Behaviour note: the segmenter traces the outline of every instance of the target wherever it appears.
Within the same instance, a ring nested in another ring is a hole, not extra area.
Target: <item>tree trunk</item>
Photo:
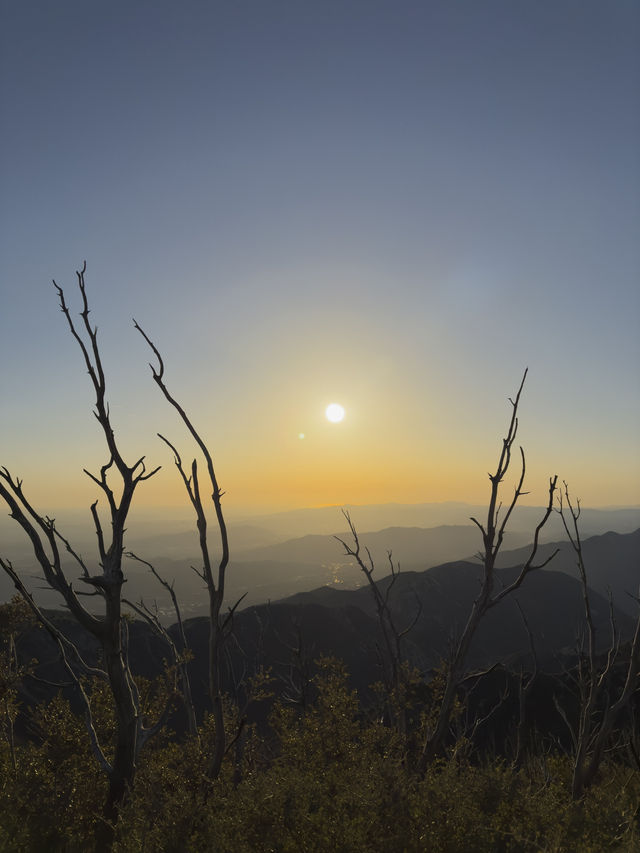
[[[209,775],[211,779],[216,779],[219,775],[225,753],[226,743],[220,680],[220,653],[221,633],[219,621],[220,604],[218,596],[216,592],[212,596],[210,611],[209,666],[209,678],[210,696],[215,727],[213,753],[210,766]]]

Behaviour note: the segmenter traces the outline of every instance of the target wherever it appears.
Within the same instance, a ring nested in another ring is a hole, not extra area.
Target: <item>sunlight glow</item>
[[[331,403],[326,409],[325,413],[326,417],[329,421],[333,423],[337,423],[343,420],[345,416],[345,411],[343,407],[339,404],[335,403]]]

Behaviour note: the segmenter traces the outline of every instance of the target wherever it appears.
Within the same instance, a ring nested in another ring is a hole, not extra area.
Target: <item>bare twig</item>
[[[225,579],[229,558],[229,548],[228,535],[222,507],[223,493],[218,484],[211,453],[182,406],[170,392],[164,380],[164,363],[158,348],[134,319],[134,326],[144,339],[157,359],[157,367],[150,363],[153,378],[167,401],[177,412],[205,460],[211,495],[219,532],[221,551],[216,577],[213,573],[207,536],[207,520],[200,492],[197,461],[193,459],[190,476],[185,472],[180,455],[174,445],[159,433],[160,438],[173,452],[175,462],[195,513],[203,566],[202,576],[206,583],[209,597],[209,691],[215,725],[215,737],[213,754],[209,770],[209,777],[214,780],[219,774],[226,749],[226,743],[221,688],[221,648],[225,637],[220,615],[225,589]]]
[[[501,504],[499,497],[500,488],[509,469],[518,430],[518,409],[528,370],[525,370],[515,399],[510,399],[512,411],[506,435],[502,441],[502,446],[495,472],[489,476],[491,486],[486,521],[484,525],[475,518],[471,519],[481,532],[483,543],[481,557],[483,564],[483,577],[480,591],[474,602],[465,627],[455,646],[447,675],[444,693],[434,730],[426,739],[419,765],[420,772],[424,772],[427,766],[443,749],[459,684],[464,675],[464,668],[471,643],[479,625],[488,611],[519,588],[530,572],[539,569],[548,564],[555,554],[539,564],[535,563],[540,534],[552,511],[558,476],[550,477],[548,500],[544,513],[534,532],[533,542],[528,556],[515,580],[497,593],[494,592],[496,561],[504,540],[507,525],[520,497],[527,493],[523,491],[526,468],[525,454],[520,446],[520,472],[513,496],[504,515],[500,521]]]

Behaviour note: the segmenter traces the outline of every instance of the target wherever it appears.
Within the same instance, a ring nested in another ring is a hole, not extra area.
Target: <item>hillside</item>
[[[640,584],[640,528],[634,532],[626,534],[611,532],[584,539],[582,549],[589,587],[607,599],[610,591],[616,607],[632,616],[637,612],[637,600]],[[540,556],[542,560],[559,548],[559,553],[546,568],[555,572],[563,572],[574,578],[579,577],[576,562],[576,555],[567,540],[541,545]],[[500,554],[497,563],[499,567],[520,564],[527,555],[527,548],[506,551]]]
[[[258,666],[260,661],[276,661],[278,666],[286,666],[294,648],[299,647],[309,661],[321,654],[336,656],[346,662],[355,683],[363,689],[379,678],[375,645],[381,641],[374,602],[368,585],[353,590],[334,584],[300,592],[272,603],[249,606],[235,615],[231,659],[241,666]],[[519,603],[530,625],[538,657],[548,670],[557,667],[557,656],[572,655],[584,626],[580,583],[567,572],[549,569],[532,573],[514,597],[505,599],[487,615],[474,641],[468,663],[470,667],[482,667],[498,662],[506,664],[529,654],[529,640],[515,601]],[[478,562],[454,561],[420,571],[401,571],[389,600],[399,629],[417,621],[404,642],[408,659],[424,673],[437,666],[446,654],[452,637],[457,636],[463,628],[480,584],[481,568]],[[594,561],[597,554],[612,581],[617,577],[611,567],[626,567],[623,555],[635,555],[638,533],[622,536],[613,534],[585,541],[585,554]],[[160,670],[164,653],[162,643],[142,624],[134,623],[136,640],[130,644],[134,670],[150,675]],[[194,686],[204,704],[205,696],[208,625],[206,618],[191,618],[186,621],[189,640],[194,653]],[[600,647],[607,647],[610,637],[608,599],[592,589],[591,606]],[[46,653],[48,639],[42,631],[33,628],[34,646],[28,637],[23,638],[24,654],[46,660],[45,669],[55,664],[57,653],[53,647]],[[616,606],[613,613],[623,640],[633,630],[633,615]],[[66,631],[91,655],[79,628],[61,615]],[[508,584],[518,570],[514,567],[497,571],[497,584]],[[390,580],[380,572],[380,585],[384,589]],[[514,553],[503,556],[513,560]]]

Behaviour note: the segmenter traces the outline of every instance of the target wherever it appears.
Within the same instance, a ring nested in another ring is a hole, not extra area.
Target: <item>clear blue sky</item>
[[[74,272],[86,257],[93,316],[100,327],[116,428],[127,450],[166,467],[144,500],[179,502],[172,465],[154,435],[161,428],[187,448],[178,423],[165,410],[148,375],[147,352],[129,324],[134,315],[165,352],[169,384],[179,392],[212,446],[231,507],[282,507],[329,503],[482,498],[513,393],[526,364],[530,370],[520,427],[531,465],[532,502],[542,502],[547,475],[558,472],[589,505],[640,503],[640,239],[640,7],[637,2],[329,0],[37,2],[3,0],[1,27],[0,462],[25,477],[25,484],[47,510],[88,499],[80,468],[104,461],[82,364],[57,310],[51,278],[73,291]],[[322,410],[336,399],[348,412],[340,425],[327,425]]]

